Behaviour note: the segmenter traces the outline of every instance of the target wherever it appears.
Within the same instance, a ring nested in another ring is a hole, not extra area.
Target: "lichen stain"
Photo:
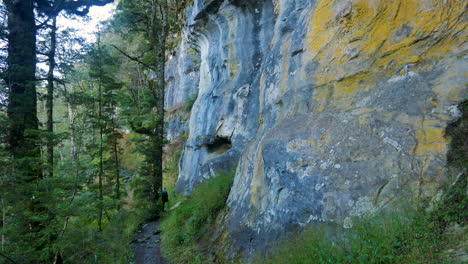
[[[422,120],[415,125],[415,136],[417,143],[414,150],[414,154],[418,156],[439,155],[445,155],[447,151],[447,140],[444,136],[445,129],[439,120]]]
[[[371,120],[372,114],[370,113],[363,113],[363,114],[359,116],[358,121],[359,125],[362,126],[369,124],[370,120]]]
[[[282,52],[282,73],[281,77],[280,90],[283,95],[286,92],[287,80],[289,69],[289,55],[290,43],[291,39],[289,37],[285,42]]]
[[[354,103],[353,96],[358,93],[363,91],[367,91],[370,86],[366,84],[367,80],[367,72],[359,74],[348,76],[342,80],[338,81],[333,84],[333,88],[332,103],[337,107],[344,110],[347,110],[351,109]]]
[[[230,42],[228,46],[229,48],[229,76],[231,80],[233,80],[239,71],[239,64],[240,64],[237,58],[236,57],[235,51],[234,42]]]
[[[318,112],[320,112],[324,111],[326,106],[327,106],[327,102],[328,102],[331,95],[331,91],[330,91],[329,87],[317,87],[316,89],[315,87],[313,98],[314,104],[313,104],[315,108]]]
[[[333,35],[333,33],[331,30],[327,30],[327,24],[333,16],[332,4],[333,0],[321,0],[323,1],[318,1],[312,16],[310,18],[308,22],[308,27],[311,33],[306,36],[306,42],[310,43],[310,47],[311,57],[315,57],[319,51],[327,41],[329,41]]]
[[[365,87],[359,84],[363,80],[377,80],[377,74],[383,74],[389,77],[394,75],[396,69],[405,65],[418,63],[430,59],[440,59],[461,49],[466,37],[465,31],[468,25],[468,21],[462,21],[467,8],[468,2],[461,0],[450,0],[446,1],[432,0],[425,1],[413,0],[397,0],[393,1],[381,0],[356,0],[352,1],[351,13],[344,19],[338,19],[334,16],[339,1],[327,0],[319,0],[309,18],[305,46],[304,61],[303,65],[314,59],[318,61],[319,65],[316,71],[316,86],[333,85],[333,95],[329,102],[339,109],[346,111],[352,106],[352,96]],[[319,111],[323,111],[326,92],[316,92],[314,98]],[[359,54],[350,58],[342,53],[351,45],[359,49]],[[356,69],[363,74],[356,74]],[[427,64],[428,70],[433,66]]]
[[[263,153],[262,155],[263,148],[263,144],[261,144],[258,148],[256,156],[253,175],[251,187],[251,204],[252,204],[254,208],[258,208],[262,205],[260,203],[262,195],[262,192],[261,188],[265,188],[266,187],[264,181],[264,171]]]

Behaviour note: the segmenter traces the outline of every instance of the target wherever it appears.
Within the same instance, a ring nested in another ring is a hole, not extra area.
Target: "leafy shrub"
[[[164,255],[169,259],[175,263],[206,263],[210,261],[202,253],[202,249],[199,243],[203,239],[203,235],[212,227],[218,214],[224,207],[232,184],[234,172],[232,171],[228,173],[221,173],[207,182],[200,185],[192,192],[190,196],[183,200],[180,206],[173,210],[162,222],[161,227],[164,231],[162,235],[162,250]]]
[[[168,189],[173,188],[176,184],[177,179],[179,174],[179,161],[181,158],[183,151],[184,143],[186,142],[187,136],[184,134],[174,140],[169,144],[166,145],[165,153],[164,158],[164,169],[163,180],[164,186]]]
[[[198,93],[194,93],[194,94],[189,95],[186,99],[184,103],[184,107],[183,107],[185,112],[190,112],[198,96]]]

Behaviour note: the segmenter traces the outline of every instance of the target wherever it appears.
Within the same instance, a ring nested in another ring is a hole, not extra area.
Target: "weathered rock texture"
[[[172,80],[174,84],[168,91],[168,107],[198,89],[198,95],[189,122],[189,135],[180,164],[180,172],[177,188],[179,192],[188,192],[198,183],[212,176],[220,169],[237,166],[235,181],[228,202],[230,211],[227,225],[235,246],[246,254],[292,228],[322,222],[352,227],[353,218],[372,213],[390,203],[403,203],[431,198],[447,177],[444,167],[450,139],[444,136],[446,125],[460,114],[456,106],[467,96],[467,2],[462,0],[238,0],[196,0],[188,15],[181,49],[173,60]],[[189,44],[197,51],[196,59],[186,51]]]
[[[188,132],[184,110],[184,105],[187,100],[198,93],[199,75],[199,57],[194,49],[192,49],[187,41],[187,34],[183,32],[183,40],[174,52],[177,56],[171,56],[166,66],[166,81],[165,108],[167,113],[166,136],[168,140],[172,141],[178,138],[183,133]]]

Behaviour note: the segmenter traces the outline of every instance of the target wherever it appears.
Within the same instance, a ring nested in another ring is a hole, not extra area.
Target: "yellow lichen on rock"
[[[262,147],[260,147],[256,155],[255,163],[254,168],[254,177],[252,178],[251,191],[250,189],[251,197],[251,203],[254,207],[258,207],[262,205],[258,204],[261,202],[262,192],[261,188],[265,188],[264,179],[264,174],[263,169],[264,165],[263,162]]]
[[[369,86],[366,85],[366,83],[368,76],[366,73],[362,73],[354,75],[348,76],[342,80],[333,83],[333,94],[331,98],[333,103],[337,108],[345,110],[349,110],[353,107],[353,103],[354,103],[352,99],[354,95],[362,91],[366,91]]]
[[[289,68],[289,55],[290,39],[287,39],[283,47],[282,56],[282,62],[283,60],[282,67],[280,85],[280,90],[283,95],[286,92],[287,80]]]
[[[422,60],[437,59],[462,49],[461,45],[466,39],[467,20],[463,21],[466,11],[468,2],[460,0],[439,1],[435,0],[422,1],[416,0],[397,0],[393,1],[381,0],[353,0],[346,7],[341,0],[319,0],[309,18],[305,47],[304,65],[309,61],[314,60],[319,62],[316,72],[316,86],[333,85],[333,95],[330,102],[337,108],[345,111],[350,109],[350,103],[352,96],[364,88],[356,79],[383,79],[374,77],[378,74],[391,78],[402,66],[418,63]],[[314,102],[323,109],[323,101],[321,96],[313,96],[319,101]]]
[[[447,141],[443,134],[445,130],[442,126],[438,120],[421,120],[415,127],[415,135],[417,142],[414,150],[414,154],[418,156],[439,155],[445,155],[447,151]]]
[[[315,57],[319,51],[327,41],[330,41],[333,35],[332,31],[327,29],[327,24],[333,16],[333,12],[332,7],[333,0],[323,0],[318,2],[316,6],[316,10],[309,20],[308,27],[310,29],[311,33],[306,36],[306,42],[310,43],[310,47],[311,57]]]
[[[315,109],[319,112],[320,112],[324,111],[331,94],[331,92],[329,88],[327,87],[319,87],[321,88],[317,88],[314,90],[314,94],[313,96]]]

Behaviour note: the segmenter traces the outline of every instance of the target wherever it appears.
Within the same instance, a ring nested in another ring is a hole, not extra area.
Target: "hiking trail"
[[[167,261],[162,257],[160,248],[161,238],[160,220],[155,221],[143,224],[142,228],[137,231],[133,247],[135,255],[136,264],[167,264]]]

